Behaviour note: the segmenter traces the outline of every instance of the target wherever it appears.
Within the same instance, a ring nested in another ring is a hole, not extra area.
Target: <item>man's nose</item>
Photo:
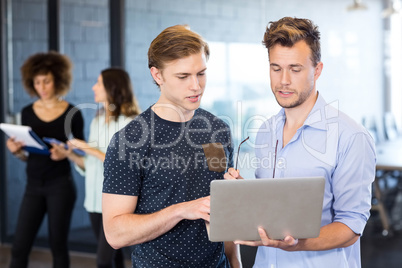
[[[281,79],[281,84],[284,85],[289,85],[290,83],[290,76],[289,71],[285,70],[282,72]]]
[[[200,85],[199,80],[197,76],[193,76],[191,80],[191,89],[194,90],[199,90],[201,88]]]

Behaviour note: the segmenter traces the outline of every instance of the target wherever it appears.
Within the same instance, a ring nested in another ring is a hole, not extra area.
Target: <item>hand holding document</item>
[[[0,129],[6,133],[8,137],[13,137],[15,141],[20,142],[24,144],[24,150],[31,152],[48,154],[49,152],[47,147],[39,137],[32,131],[31,127],[12,124],[0,123]]]
[[[66,144],[56,139],[47,137],[44,137],[43,140],[48,143],[51,144],[58,144],[56,145],[64,144],[64,147],[67,151],[69,147],[67,144]],[[78,155],[80,156],[84,156],[85,154],[85,152],[84,151],[77,148],[73,148],[72,151]]]

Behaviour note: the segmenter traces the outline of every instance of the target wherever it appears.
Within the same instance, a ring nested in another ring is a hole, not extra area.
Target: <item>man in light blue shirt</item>
[[[263,42],[268,49],[270,66],[271,87],[278,103],[283,108],[278,114],[267,121],[261,126],[257,135],[255,152],[260,164],[256,170],[256,178],[272,178],[318,176],[324,176],[326,179],[320,235],[316,238],[298,240],[288,235],[284,240],[270,240],[263,228],[258,229],[262,241],[237,241],[237,243],[259,247],[257,253],[254,267],[285,268],[296,267],[320,268],[361,267],[360,250],[360,237],[370,214],[371,202],[371,186],[375,176],[375,147],[372,139],[364,128],[326,102],[316,89],[316,82],[323,68],[323,64],[320,60],[320,34],[317,27],[310,20],[286,17],[276,22],[271,22],[265,33]],[[232,168],[225,175],[225,179],[241,178],[238,172]]]

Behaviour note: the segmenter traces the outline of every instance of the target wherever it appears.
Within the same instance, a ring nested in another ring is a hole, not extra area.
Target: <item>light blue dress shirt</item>
[[[272,178],[275,164],[275,178],[313,176],[322,176],[326,179],[321,226],[336,222],[340,222],[346,225],[357,234],[361,234],[370,215],[372,183],[375,177],[375,166],[376,162],[375,147],[372,138],[364,128],[334,107],[326,103],[324,99],[319,95],[315,104],[307,119],[287,145],[283,148],[283,129],[286,117],[284,109],[264,123],[260,128],[256,138],[256,155],[259,164],[256,170],[256,178]],[[308,251],[288,252],[280,249],[264,247],[258,247],[254,268],[277,268],[324,268],[332,268],[361,267],[360,248],[360,238],[356,243],[346,248],[340,248],[324,251]],[[275,148],[277,152],[275,157]]]

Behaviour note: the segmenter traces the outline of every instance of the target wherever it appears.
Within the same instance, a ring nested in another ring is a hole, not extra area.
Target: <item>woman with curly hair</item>
[[[27,181],[25,191],[21,205],[11,253],[12,255],[10,267],[27,267],[31,249],[38,231],[44,218],[48,217],[48,234],[53,260],[53,267],[69,267],[68,236],[72,214],[76,198],[76,190],[68,159],[52,146],[48,154],[29,153],[24,150],[23,144],[11,138],[7,140],[7,146],[11,153],[27,163],[26,167]],[[80,111],[62,98],[69,91],[72,78],[72,64],[67,56],[54,52],[38,53],[31,56],[25,61],[21,68],[21,72],[23,84],[28,94],[38,99],[31,104],[23,108],[21,114],[21,123],[28,126],[41,138],[48,137],[56,138],[61,141],[66,141],[72,136],[79,139],[83,139],[83,119]]]
[[[140,113],[140,110],[135,97],[129,75],[127,72],[120,68],[109,68],[102,71],[98,77],[97,81],[92,88],[95,102],[99,104],[100,108],[91,123],[88,142],[78,139],[73,139],[68,142],[68,152],[61,145],[54,147],[59,149],[61,154],[64,154],[75,163],[80,173],[85,176],[85,197],[84,206],[88,212],[90,217],[91,225],[97,239],[97,268],[120,268],[124,267],[124,259],[121,249],[115,250],[110,246],[106,240],[103,228],[102,219],[102,190],[104,177],[103,176],[103,164],[107,147],[113,135],[128,124],[132,119]],[[86,156],[79,156],[72,151],[73,148],[79,148],[85,152]]]

